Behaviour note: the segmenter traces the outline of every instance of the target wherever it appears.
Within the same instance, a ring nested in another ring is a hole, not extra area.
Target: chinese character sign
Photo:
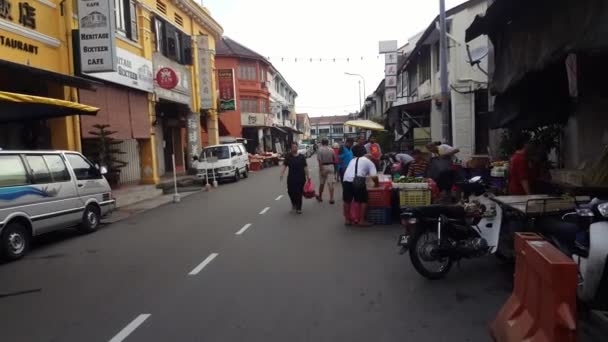
[[[201,109],[213,109],[213,104],[212,79],[211,74],[211,62],[208,37],[203,35],[198,37],[197,47],[198,51],[199,79]]]
[[[231,69],[219,69],[218,74],[219,106],[220,110],[225,111],[232,111],[236,110],[235,88],[234,77],[234,71]]]
[[[18,11],[16,14],[18,19],[18,23],[27,28],[36,29],[36,8],[32,6],[29,2],[19,2],[17,7]],[[13,15],[13,5],[10,0],[0,0],[0,18],[10,21],[13,21],[15,17]]]

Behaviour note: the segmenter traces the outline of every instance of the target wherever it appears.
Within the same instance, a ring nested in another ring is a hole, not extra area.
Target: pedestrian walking
[[[371,177],[376,187],[379,187],[379,180],[377,176],[377,170],[373,162],[366,158],[366,151],[363,145],[358,145],[353,148],[354,159],[349,164],[344,175],[343,190],[343,208],[346,225],[352,225],[351,208],[353,201],[359,205],[359,214],[358,225],[363,226],[368,226],[372,225],[366,219],[366,215],[368,198],[368,194],[366,186],[366,178]]]
[[[336,142],[333,146],[334,156],[334,168],[335,182],[338,183],[340,182],[339,163],[339,153],[341,146],[340,144]]]
[[[339,163],[339,171],[340,182],[343,182],[345,172],[350,162],[353,158],[353,154],[352,149],[355,141],[351,138],[345,140],[345,144],[341,146],[338,157]]]
[[[322,139],[321,146],[318,151],[317,156],[318,161],[319,165],[319,175],[320,180],[319,191],[317,197],[318,202],[323,202],[323,193],[326,183],[329,189],[330,199],[329,204],[335,204],[334,197],[335,173],[335,163],[336,165],[335,155],[333,149],[329,147],[329,141],[326,139]]]
[[[282,182],[285,173],[288,168],[287,187],[292,206],[292,211],[294,211],[298,214],[302,214],[302,207],[304,187],[306,181],[310,179],[309,172],[305,156],[298,154],[298,144],[294,142],[291,145],[290,153],[285,157],[284,166],[280,178]]]

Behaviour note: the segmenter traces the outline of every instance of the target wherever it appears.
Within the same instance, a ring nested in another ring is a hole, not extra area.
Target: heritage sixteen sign
[[[114,0],[78,0],[78,17],[80,30],[79,34],[80,46],[81,70],[87,73],[116,71],[117,57],[116,55],[114,17]]]

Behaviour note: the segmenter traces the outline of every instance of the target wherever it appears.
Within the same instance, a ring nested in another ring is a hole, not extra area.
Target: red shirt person
[[[508,191],[510,195],[530,195],[531,191],[532,175],[527,157],[528,147],[527,143],[519,142],[518,150],[515,152],[510,161],[508,180]]]

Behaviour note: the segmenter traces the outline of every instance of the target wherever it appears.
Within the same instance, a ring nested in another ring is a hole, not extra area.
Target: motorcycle
[[[400,236],[398,244],[401,248],[401,255],[409,251],[410,259],[416,271],[426,278],[434,280],[443,278],[450,270],[454,262],[464,259],[475,258],[497,253],[501,236],[501,228],[503,217],[503,208],[491,199],[493,195],[487,192],[481,181],[481,177],[475,177],[459,184],[467,201],[459,205],[436,205],[406,208],[401,214],[402,222],[406,228],[406,233]]]
[[[560,218],[546,218],[537,222],[540,233],[565,254],[571,257],[578,266],[579,274],[579,281],[577,293],[579,299],[594,309],[608,310],[608,201],[602,201],[596,199],[586,204],[578,206],[575,211],[568,212]]]

